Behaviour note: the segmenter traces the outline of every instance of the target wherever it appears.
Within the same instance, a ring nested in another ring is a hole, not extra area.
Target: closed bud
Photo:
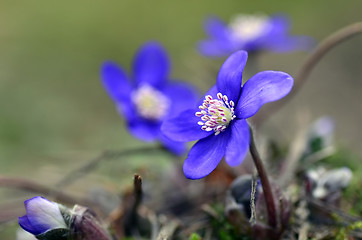
[[[103,222],[98,218],[96,216],[90,209],[79,205],[75,205],[72,211],[72,218],[71,222],[70,231],[71,239],[76,240],[113,240],[112,236],[108,232]]]

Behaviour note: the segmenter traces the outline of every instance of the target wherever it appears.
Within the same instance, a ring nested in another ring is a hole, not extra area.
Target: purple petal
[[[231,128],[231,137],[228,144],[226,148],[225,159],[225,160],[229,165],[233,167],[238,165],[244,160],[245,156],[248,151],[250,140],[250,132],[248,124],[245,119],[240,119],[242,120],[234,120],[229,127]]]
[[[273,71],[263,71],[255,75],[244,84],[240,97],[239,101],[236,106],[235,115],[239,118],[245,119],[252,116],[260,109],[263,104],[281,99],[285,96],[291,91],[293,84],[293,78],[288,74],[283,72]]]
[[[57,204],[46,199],[42,197],[35,197],[25,201],[24,204],[26,209],[27,215],[28,220],[31,225],[33,230],[41,233],[51,229],[58,228],[66,228],[66,225],[62,215],[59,208]]]
[[[210,17],[206,19],[204,26],[204,28],[207,34],[211,37],[215,39],[223,41],[227,41],[231,33],[227,26],[223,21],[216,17]]]
[[[167,148],[168,150],[176,155],[180,156],[184,154],[186,152],[187,148],[186,149],[186,144],[174,141],[168,138],[163,134],[160,134],[160,135],[159,139],[163,146]]]
[[[270,32],[267,34],[270,36],[274,36],[274,37],[278,36],[287,35],[289,31],[290,27],[290,18],[285,15],[279,14],[281,15],[275,15],[270,17],[269,19],[269,23],[271,27]]]
[[[248,55],[246,51],[238,51],[234,53],[225,61],[220,70],[217,79],[217,88],[223,95],[227,95],[227,97],[235,102],[237,102],[241,90],[242,78],[243,71],[246,64],[247,59]]]
[[[149,142],[156,140],[158,138],[160,131],[160,126],[161,122],[157,121],[153,121],[141,118],[142,117],[138,117],[134,119],[133,120],[133,121],[128,122],[128,126],[129,130],[133,136],[144,141]]]
[[[204,100],[205,100],[205,96],[210,95],[215,99],[217,98],[217,93],[219,92],[216,85],[214,85],[214,86],[210,88],[198,102],[196,106],[198,107],[203,104]]]
[[[275,38],[266,45],[265,47],[272,51],[277,52],[286,52],[296,50],[310,50],[316,43],[316,42],[313,38],[306,36],[285,36],[283,37]]]
[[[101,70],[101,78],[103,86],[113,101],[118,102],[128,101],[130,97],[130,93],[132,89],[132,88],[127,78],[127,77],[122,68],[119,67],[116,63],[109,61],[102,63]]]
[[[191,149],[186,160],[185,161],[183,166],[183,170],[186,177],[190,179],[199,179],[204,177],[211,173],[216,167],[224,156],[230,135],[230,131],[228,128],[226,131],[218,135],[217,136],[213,134],[206,138],[199,140]]]
[[[179,113],[191,108],[195,108],[196,107],[196,103],[199,97],[197,92],[195,88],[190,84],[179,82],[175,82],[171,84],[169,84],[163,89],[163,93],[171,100],[171,105],[167,115],[169,116],[167,117],[173,117],[179,114]]]
[[[175,141],[185,142],[192,141],[204,138],[208,136],[214,132],[209,132],[202,130],[200,125],[197,123],[202,120],[200,117],[196,117],[195,114],[199,109],[190,109],[181,113],[176,117],[170,119],[166,119],[163,123],[161,127],[161,131],[169,138]]]
[[[296,50],[309,50],[315,45],[315,41],[313,38],[306,36],[290,36],[289,33],[290,24],[290,20],[287,16],[283,15],[276,15],[272,17],[271,16],[270,20],[271,29],[266,35],[264,41],[264,48],[272,51],[279,52],[284,52]]]
[[[130,101],[124,101],[124,102],[120,104],[116,104],[116,108],[119,114],[125,118],[127,122],[130,122],[137,121],[137,120],[139,117],[135,108],[134,104]]]
[[[164,49],[159,43],[155,42],[147,42],[139,49],[135,57],[133,65],[133,71],[134,77],[138,84],[148,84],[154,87],[159,88],[164,84],[169,73],[170,67],[168,55]]]
[[[26,215],[23,216],[18,218],[19,225],[25,230],[30,233],[34,234],[35,235],[41,234],[44,231],[39,231],[38,229],[34,229],[32,225],[30,223]]]
[[[225,47],[225,45],[220,43],[220,41],[212,40],[203,40],[198,42],[197,47],[198,51],[203,55],[209,57],[222,57],[232,53],[232,50],[227,47]]]

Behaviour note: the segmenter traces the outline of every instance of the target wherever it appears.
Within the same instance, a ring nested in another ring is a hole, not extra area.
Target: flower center
[[[232,19],[229,25],[233,32],[236,38],[237,38],[243,41],[248,41],[253,40],[260,36],[268,27],[268,19],[266,16],[262,15],[249,15],[239,14]]]
[[[132,93],[131,98],[136,107],[138,114],[143,117],[150,120],[158,120],[162,119],[165,115],[170,105],[170,100],[161,92],[155,89],[147,84],[142,84],[137,90]]]
[[[210,95],[205,96],[205,100],[203,102],[199,107],[200,111],[199,111],[194,114],[198,117],[201,117],[201,121],[198,122],[202,130],[209,131],[214,131],[216,136],[217,135],[224,131],[228,126],[231,121],[237,117],[234,114],[234,105],[235,105],[233,101],[228,101],[228,97],[219,93],[217,95],[217,99],[213,99]]]

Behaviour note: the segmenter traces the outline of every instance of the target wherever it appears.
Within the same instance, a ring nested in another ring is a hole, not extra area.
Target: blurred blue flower
[[[178,82],[169,82],[170,61],[166,52],[162,46],[156,42],[148,42],[141,46],[136,55],[133,64],[132,76],[128,77],[122,68],[115,63],[110,61],[104,62],[101,68],[101,76],[103,85],[107,92],[115,103],[118,110],[126,119],[129,130],[135,137],[145,141],[153,141],[158,140],[168,149],[172,152],[179,155],[184,153],[186,149],[185,145],[169,139],[160,131],[160,126],[164,120],[174,116],[180,112],[195,105],[197,98],[196,90],[189,84]],[[130,79],[134,80],[131,83]]]
[[[210,38],[199,42],[198,47],[200,53],[206,56],[215,57],[227,56],[232,53],[238,50],[244,50],[250,53],[264,50],[278,52],[284,52],[296,50],[306,50],[310,49],[314,42],[311,37],[303,36],[290,36],[288,32],[290,27],[289,24],[290,20],[286,17],[282,15],[276,15],[269,17],[262,15],[247,15],[241,14],[234,17],[228,26],[226,24],[216,17],[211,17],[206,20],[205,25],[205,29]]]
[[[252,77],[241,87],[243,70],[247,60],[247,52],[243,51],[238,51],[230,56],[224,63],[221,68],[218,75],[216,84],[206,93],[204,99],[200,104],[198,108],[190,109],[183,112],[176,117],[165,121],[162,126],[162,131],[170,138],[176,141],[190,141],[199,140],[191,149],[183,166],[184,173],[187,178],[194,179],[203,178],[213,171],[224,156],[227,163],[231,166],[235,166],[241,163],[245,156],[249,146],[250,136],[249,127],[246,119],[252,116],[260,109],[263,104],[280,99],[289,93],[293,85],[293,80],[291,76],[283,72],[271,71],[266,71],[260,72]]]
[[[27,200],[24,203],[26,211],[26,215],[19,217],[18,221],[20,226],[25,230],[35,235],[41,234],[53,229],[67,228],[66,224],[59,208],[58,204],[50,201],[42,197],[38,196]]]

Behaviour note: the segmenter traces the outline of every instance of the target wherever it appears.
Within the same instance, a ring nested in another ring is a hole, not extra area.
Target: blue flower
[[[42,197],[38,196],[27,200],[24,203],[26,211],[26,215],[19,217],[18,221],[20,226],[25,230],[35,235],[41,234],[53,229],[67,228],[66,224],[59,208],[58,204],[50,201]]]
[[[166,52],[160,44],[156,42],[146,42],[138,51],[133,62],[132,83],[123,70],[115,63],[108,61],[103,64],[101,70],[101,76],[103,85],[107,92],[115,103],[118,110],[126,119],[129,131],[136,137],[147,142],[158,140],[167,148],[174,153],[179,155],[184,153],[186,149],[185,145],[169,139],[160,131],[160,127],[163,121],[194,105],[197,100],[197,96],[196,92],[192,86],[188,84],[180,82],[169,82],[170,62]]]
[[[231,166],[235,166],[240,164],[246,155],[248,149],[250,138],[249,126],[246,120],[255,114],[260,109],[263,104],[280,99],[289,93],[293,85],[293,80],[291,76],[283,72],[271,71],[266,71],[260,72],[253,76],[242,86],[242,75],[247,59],[247,52],[243,51],[238,51],[230,56],[224,63],[221,68],[218,75],[216,84],[207,92],[197,108],[190,109],[183,112],[176,117],[163,122],[162,129],[166,136],[176,141],[190,141],[199,140],[191,149],[183,166],[184,173],[187,178],[194,179],[203,178],[213,171],[224,156],[227,163]]]
[[[216,17],[211,17],[206,20],[205,29],[210,38],[210,39],[199,42],[198,47],[199,51],[204,55],[214,57],[227,56],[238,50],[244,50],[249,52],[253,52],[265,50],[277,52],[283,52],[297,50],[308,50],[313,44],[313,40],[306,36],[291,36],[288,34],[289,28],[289,20],[286,16],[278,15],[268,17],[261,15],[245,15],[241,14],[234,17],[228,27],[226,24]]]

